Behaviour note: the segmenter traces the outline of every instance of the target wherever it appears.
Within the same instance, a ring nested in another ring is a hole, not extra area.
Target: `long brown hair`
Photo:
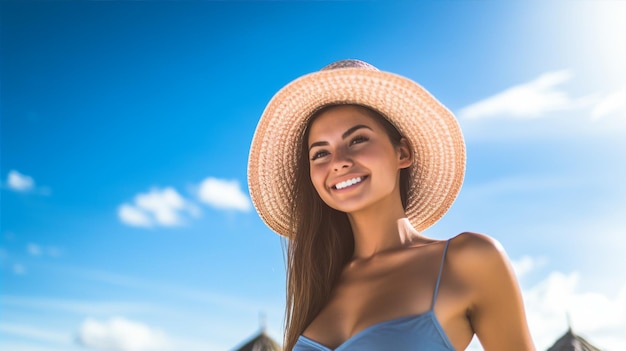
[[[334,209],[325,204],[313,186],[310,178],[308,152],[308,139],[310,126],[317,117],[337,105],[327,105],[312,115],[306,127],[300,147],[295,179],[291,201],[292,227],[287,246],[287,288],[285,322],[284,351],[291,351],[298,338],[326,304],[343,268],[353,255],[354,245],[353,232],[346,213]],[[355,105],[380,123],[394,146],[399,146],[402,136],[394,126],[380,113],[365,106]],[[409,168],[400,170],[400,191],[402,204],[405,210],[409,186]]]

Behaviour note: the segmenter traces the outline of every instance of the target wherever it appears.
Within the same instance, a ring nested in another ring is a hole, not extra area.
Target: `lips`
[[[348,188],[352,186],[360,183],[365,180],[368,176],[356,176],[358,177],[353,177],[337,183],[331,187],[332,189],[336,190],[340,190]]]

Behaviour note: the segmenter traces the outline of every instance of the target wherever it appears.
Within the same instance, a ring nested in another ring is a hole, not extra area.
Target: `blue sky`
[[[280,341],[284,300],[284,264],[280,238],[267,229],[251,207],[246,182],[247,151],[258,119],[271,96],[290,80],[343,58],[358,58],[420,82],[457,115],[469,147],[466,180],[455,206],[426,235],[443,239],[464,231],[486,232],[502,242],[514,264],[523,290],[532,334],[539,349],[545,349],[567,329],[567,312],[574,330],[604,350],[626,350],[626,279],[623,257],[626,247],[626,137],[626,4],[622,1],[601,1],[467,1],[385,2],[381,1],[229,2],[66,1],[62,2],[3,1],[0,5],[1,219],[0,244],[0,348],[13,351],[66,350],[230,350],[259,331],[260,314],[264,314],[269,334]]]

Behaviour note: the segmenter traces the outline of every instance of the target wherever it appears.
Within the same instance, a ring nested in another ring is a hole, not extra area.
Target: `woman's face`
[[[325,111],[314,120],[310,127],[308,141],[310,176],[314,187],[321,198],[329,207],[348,213],[355,212],[395,196],[399,199],[399,170],[410,166],[411,160],[409,148],[404,138],[398,146],[393,145],[382,125],[362,107],[348,105],[333,107]]]

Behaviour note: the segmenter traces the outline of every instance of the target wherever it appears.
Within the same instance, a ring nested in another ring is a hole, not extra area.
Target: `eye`
[[[370,139],[364,136],[356,136],[350,140],[350,145],[359,144],[365,142],[369,140]]]
[[[311,161],[315,161],[317,159],[325,156],[329,154],[327,151],[323,150],[322,150],[315,153],[311,156]]]

